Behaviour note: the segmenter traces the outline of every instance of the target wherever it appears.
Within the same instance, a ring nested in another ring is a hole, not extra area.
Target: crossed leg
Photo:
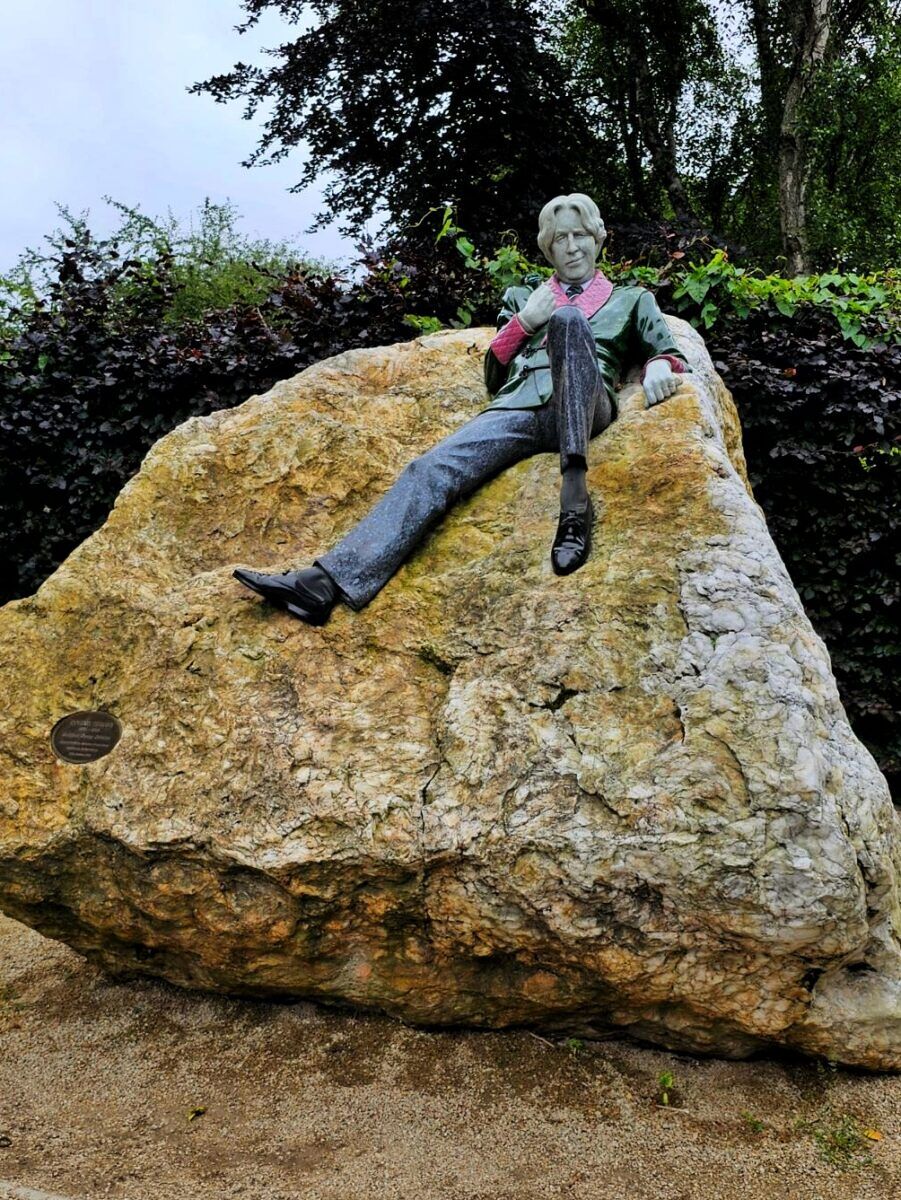
[[[559,447],[562,479],[560,511],[582,507],[588,500],[586,481],[588,442],[608,426],[613,418],[612,405],[600,374],[594,336],[584,315],[576,306],[562,306],[553,313],[548,324],[547,344],[552,384],[552,395],[546,416],[546,436],[553,446]]]

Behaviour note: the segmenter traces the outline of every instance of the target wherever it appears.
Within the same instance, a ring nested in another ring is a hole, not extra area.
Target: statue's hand
[[[557,306],[555,295],[548,283],[543,283],[533,291],[524,307],[518,315],[521,323],[528,333],[533,333],[547,322]]]
[[[669,362],[665,359],[655,359],[646,366],[643,384],[646,400],[646,407],[648,408],[671,396],[678,388],[680,384],[679,377],[672,369]]]

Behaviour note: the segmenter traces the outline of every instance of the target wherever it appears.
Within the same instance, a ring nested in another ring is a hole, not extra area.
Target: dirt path
[[[729,1062],[668,1053],[613,1040],[571,1048],[525,1033],[423,1032],[380,1017],[348,1014],[303,1003],[284,1005],[203,996],[154,981],[113,983],[68,948],[0,916],[0,1200],[223,1200],[657,1200],[896,1200],[901,1193],[901,1076],[874,1076],[794,1059]],[[673,1072],[679,1108],[656,1105],[659,1075]],[[851,1116],[883,1138],[855,1140]]]

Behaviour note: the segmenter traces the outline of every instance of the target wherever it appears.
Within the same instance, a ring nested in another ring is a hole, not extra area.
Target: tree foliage
[[[770,267],[780,254],[790,275],[818,266],[866,270],[883,266],[901,251],[897,200],[901,163],[897,127],[901,97],[901,0],[675,0],[663,6],[647,0],[559,0],[540,6],[527,0],[243,0],[249,27],[268,9],[281,13],[297,34],[269,52],[267,65],[241,64],[192,87],[221,101],[243,100],[245,117],[266,112],[260,143],[246,163],[262,165],[303,146],[306,159],[297,190],[326,173],[324,220],[339,216],[348,232],[379,213],[397,230],[452,199],[477,245],[490,246],[506,228],[532,243],[535,215],[543,202],[562,191],[583,190],[597,197],[609,222],[672,219],[716,231]]]
[[[581,0],[564,12],[558,53],[571,74],[577,105],[588,113],[595,128],[606,132],[608,165],[619,164],[615,177],[605,176],[594,184],[604,186],[603,201],[619,215],[656,215],[668,208],[678,218],[697,217],[694,197],[680,166],[688,145],[680,110],[687,90],[697,88],[696,107],[701,105],[700,91],[704,86],[722,80],[727,64],[720,37],[706,0],[677,0],[662,6],[650,0]],[[700,137],[690,139],[696,151]]]
[[[119,272],[113,291],[120,302],[132,290],[145,288],[156,271],[164,271],[171,302],[163,317],[169,324],[201,317],[208,309],[222,309],[238,303],[255,304],[269,293],[272,277],[281,277],[293,266],[308,273],[327,270],[327,266],[312,259],[293,242],[248,237],[238,230],[239,213],[231,202],[213,203],[208,197],[186,223],[169,214],[165,217],[152,217],[137,208],[105,196],[105,200],[119,215],[119,225],[111,239],[98,243],[89,229],[88,213],[76,214],[64,206],[57,206],[63,224],[43,239],[45,246],[23,250],[15,267],[5,276],[0,276],[0,318],[14,306],[20,313],[59,288],[61,264],[68,261],[70,272],[77,269],[71,251],[78,246],[102,247],[99,262],[127,264],[129,268]]]
[[[820,75],[804,115],[812,167],[808,199],[810,250],[815,261],[836,263],[840,268],[857,263],[901,263],[901,140],[898,136],[901,98],[901,8],[895,18],[875,23],[867,35],[849,38],[840,54],[835,54]]]
[[[897,123],[899,82],[896,50],[901,6],[894,0],[683,0],[662,7],[643,0],[576,0],[566,8],[560,52],[576,79],[582,98],[613,137],[621,164],[617,185],[627,184],[632,204],[624,210],[613,201],[613,211],[633,215],[690,217],[752,247],[758,256],[771,260],[782,253],[788,274],[800,274],[837,251],[861,265],[886,263],[888,257],[862,235],[867,224],[894,236],[899,165],[894,152],[874,151],[866,138],[883,135],[884,121]],[[876,169],[863,189],[853,175],[839,178],[848,155],[850,164],[865,159]],[[851,216],[851,227],[836,239],[835,217]],[[841,191],[830,204],[830,187]]]
[[[779,227],[788,273],[795,275],[810,269],[812,263],[807,195],[816,167],[810,138],[812,120],[820,124],[832,117],[817,109],[823,98],[822,81],[834,73],[835,66],[853,56],[862,45],[870,51],[882,32],[896,24],[901,6],[894,0],[747,0],[751,34],[756,52],[760,98],[756,136],[753,140],[755,169],[765,171],[766,162],[775,160]],[[893,70],[889,58],[879,57],[879,74]]]
[[[316,23],[272,51],[268,67],[237,63],[231,71],[195,84],[191,91],[208,93],[218,101],[244,99],[244,116],[251,117],[263,106],[268,112],[260,143],[245,165],[276,161],[302,144],[307,161],[294,191],[328,171],[321,223],[337,215],[348,233],[375,215],[388,215],[396,226],[417,222],[429,207],[452,200],[471,235],[479,241],[507,228],[532,234],[539,207],[563,185],[572,190],[588,181],[595,141],[583,114],[567,103],[566,75],[557,59],[538,46],[539,20],[533,0],[314,0],[243,0],[248,16],[242,30],[254,24],[264,9],[277,8],[292,25],[312,14]]]

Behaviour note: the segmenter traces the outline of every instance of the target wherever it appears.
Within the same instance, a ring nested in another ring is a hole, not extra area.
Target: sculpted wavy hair
[[[544,205],[539,215],[539,228],[537,243],[545,258],[551,261],[549,251],[556,232],[556,216],[562,208],[570,208],[575,210],[582,222],[584,227],[595,239],[599,251],[606,237],[606,230],[597,206],[593,200],[585,194],[575,193],[556,197]]]

